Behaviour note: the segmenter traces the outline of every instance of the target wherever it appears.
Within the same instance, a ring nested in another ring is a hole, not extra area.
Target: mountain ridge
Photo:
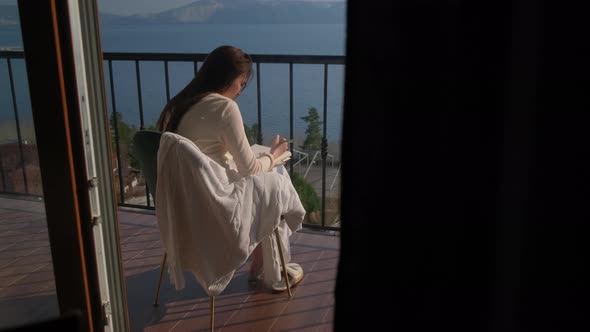
[[[274,1],[270,0],[264,1],[240,0],[199,0],[183,6],[156,13],[125,16],[121,16],[110,14],[101,14],[101,22],[108,24],[153,23],[218,23],[229,24],[234,23],[238,24],[249,23],[265,24],[288,23],[345,23],[345,2],[339,1],[324,1],[320,2],[300,1]]]
[[[109,25],[114,24],[181,24],[185,23],[236,24],[339,24],[345,23],[346,2],[342,1],[321,1],[317,2],[307,1],[247,0],[198,0],[184,6],[155,13],[124,16],[101,12],[99,13],[101,24]],[[13,5],[0,5],[0,25],[19,25],[18,8]]]

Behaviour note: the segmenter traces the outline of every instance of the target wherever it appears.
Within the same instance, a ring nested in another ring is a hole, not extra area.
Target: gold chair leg
[[[289,299],[292,295],[288,274],[284,255],[279,235],[278,228],[275,228],[275,236],[277,244],[279,251],[281,262],[283,273],[283,278],[285,279],[287,287]]]
[[[210,331],[213,332],[214,330],[214,324],[215,306],[215,296],[210,296]]]
[[[164,252],[164,253],[160,269],[159,277],[156,290],[155,297],[153,305],[156,306],[160,305],[159,304],[159,300],[160,290],[164,269],[165,264],[167,259],[167,252]]]

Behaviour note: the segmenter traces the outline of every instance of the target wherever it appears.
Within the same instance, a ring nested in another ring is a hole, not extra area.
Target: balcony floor
[[[291,239],[292,261],[301,264],[305,272],[304,280],[293,290],[293,297],[289,299],[285,293],[275,294],[261,286],[248,284],[246,271],[249,263],[240,268],[224,292],[216,298],[216,331],[332,331],[336,270],[339,253],[339,238],[335,236],[309,232],[304,230],[293,235]],[[123,264],[126,281],[128,309],[132,331],[190,331],[207,330],[209,322],[209,308],[208,297],[189,272],[186,276],[186,288],[178,292],[170,284],[166,272],[163,279],[159,308],[152,305],[159,268],[163,253],[155,216],[150,211],[121,209],[119,215]],[[45,219],[43,203],[35,200],[0,197],[0,311],[1,315],[0,328],[23,322],[44,319],[58,314],[50,251]]]

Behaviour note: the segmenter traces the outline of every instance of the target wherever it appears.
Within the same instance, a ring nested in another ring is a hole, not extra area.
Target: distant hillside
[[[318,2],[296,1],[276,1],[268,0],[264,1],[250,0],[200,0],[179,8],[169,10],[155,14],[124,16],[109,15],[105,14],[101,15],[101,23],[110,24],[155,23],[222,23],[226,24],[239,23],[262,24],[287,23],[293,24],[302,23],[345,23],[345,2],[341,1],[330,2],[326,1]]]
[[[161,23],[204,23],[245,24],[271,24],[280,23],[293,24],[304,23],[331,24],[335,23],[340,24],[345,23],[345,13],[346,5],[344,1],[323,1],[319,2],[301,1],[252,0],[198,0],[188,5],[158,13],[141,15],[122,16],[100,13],[100,24],[138,24]],[[0,25],[15,25],[19,23],[18,7],[11,5],[0,5]]]
[[[17,7],[12,5],[0,5],[0,25],[15,25],[19,24],[19,15]]]

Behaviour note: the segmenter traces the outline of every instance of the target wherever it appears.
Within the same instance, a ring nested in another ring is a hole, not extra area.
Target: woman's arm
[[[242,176],[246,176],[258,173],[264,171],[268,171],[272,169],[274,160],[271,154],[266,154],[258,158],[254,154],[248,142],[244,127],[244,124],[238,106],[234,101],[228,100],[226,107],[222,110],[220,132],[221,139],[232,156],[239,172]]]

